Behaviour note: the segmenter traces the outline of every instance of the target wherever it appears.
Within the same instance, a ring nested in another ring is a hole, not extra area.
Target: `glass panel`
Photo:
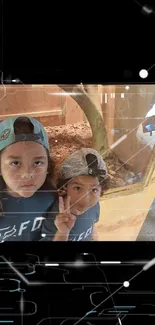
[[[35,117],[41,121],[45,127],[49,135],[51,150],[57,161],[57,169],[68,154],[83,147],[95,147],[105,158],[108,168],[109,179],[108,184],[108,189],[118,188],[134,184],[139,184],[143,182],[150,160],[155,141],[155,85],[81,85],[8,85],[0,87],[1,108],[0,121],[10,116],[21,115],[27,115]]]

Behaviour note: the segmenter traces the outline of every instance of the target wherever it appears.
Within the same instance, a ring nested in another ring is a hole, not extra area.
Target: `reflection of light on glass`
[[[55,92],[57,93],[45,92],[49,95],[57,95],[55,96],[59,95],[64,96],[77,95],[81,95],[81,93],[65,92]]]
[[[146,125],[145,127],[148,131],[152,131],[155,130],[155,125],[149,124],[150,125]]]
[[[107,100],[107,93],[105,93],[105,103],[109,102]]]
[[[129,86],[126,86],[125,89],[128,90],[129,88]]]
[[[121,93],[121,98],[124,98],[124,93]]]
[[[115,98],[115,93],[113,93],[113,98]]]
[[[151,109],[151,111],[150,109],[146,115],[146,117],[150,117],[155,115],[155,104],[154,104]]]
[[[117,133],[120,133],[120,129],[111,129],[111,134],[113,135]]]
[[[145,88],[141,88],[140,87],[139,92],[142,97],[145,97],[147,93],[146,89]]]
[[[113,98],[113,93],[111,93],[111,98]]]
[[[127,138],[127,135],[123,135],[123,136],[110,146],[110,149],[113,149],[114,148],[123,141]]]
[[[103,94],[101,94],[101,105],[103,101]]]

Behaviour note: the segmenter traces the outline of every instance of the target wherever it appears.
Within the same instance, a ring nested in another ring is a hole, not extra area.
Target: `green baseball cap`
[[[33,118],[31,118],[27,116],[20,115],[13,118],[11,117],[7,119],[0,122],[0,151],[12,144],[21,141],[33,141],[41,144],[49,151],[50,149],[48,140],[48,136],[42,124],[37,120]],[[27,134],[23,133],[19,134],[15,134],[14,129],[14,125],[15,121],[19,118],[22,118],[22,122],[24,118],[32,123],[33,127],[33,133],[29,133]]]

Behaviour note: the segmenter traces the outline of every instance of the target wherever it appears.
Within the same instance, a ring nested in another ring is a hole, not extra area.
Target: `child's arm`
[[[57,231],[54,237],[53,241],[67,241],[69,236],[69,234],[75,223],[76,219],[76,217],[70,213],[70,197],[67,198],[66,202],[66,206],[64,206],[64,202],[62,197],[59,197],[59,212],[60,212],[56,217],[55,221],[55,225],[57,229]]]
[[[63,198],[59,196],[59,210],[58,214],[54,217],[50,217],[50,215],[46,220],[45,218],[44,224],[42,230],[42,236],[46,236],[41,240],[62,241],[67,241],[69,237],[70,232],[75,223],[76,219],[76,217],[71,214],[70,211],[70,198],[68,197],[66,201],[66,206],[64,206]]]
[[[92,234],[92,240],[94,241],[98,241],[98,233],[96,228],[97,228],[95,224],[94,223]]]

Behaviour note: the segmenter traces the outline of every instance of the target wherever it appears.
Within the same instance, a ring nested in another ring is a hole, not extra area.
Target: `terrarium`
[[[155,152],[154,148],[155,140],[155,85],[93,85],[89,84],[69,85],[16,85],[4,85],[0,87],[0,94],[1,104],[0,119],[1,121],[10,116],[23,115],[34,117],[41,121],[47,131],[49,138],[51,153],[56,161],[57,172],[61,163],[69,154],[78,149],[85,147],[89,148],[93,147],[102,154],[107,164],[108,170],[108,187],[101,199],[104,203],[104,208],[101,203],[101,220],[99,227],[102,233],[101,240],[105,240],[104,238],[116,239],[117,235],[113,237],[108,237],[111,230],[107,227],[116,226],[112,228],[116,234],[117,224],[119,219],[119,225],[124,225],[124,220],[128,220],[128,224],[135,222],[135,216],[140,205],[140,201],[134,195],[140,193],[144,194],[144,190],[153,182],[154,169],[155,165]],[[146,216],[146,207],[149,208],[154,197],[151,189],[148,195],[145,192],[145,206],[141,203],[142,214],[138,214],[138,220],[135,226],[140,227]],[[124,203],[129,212],[120,209]],[[135,231],[132,237],[136,238]],[[135,210],[132,212],[132,204]]]

